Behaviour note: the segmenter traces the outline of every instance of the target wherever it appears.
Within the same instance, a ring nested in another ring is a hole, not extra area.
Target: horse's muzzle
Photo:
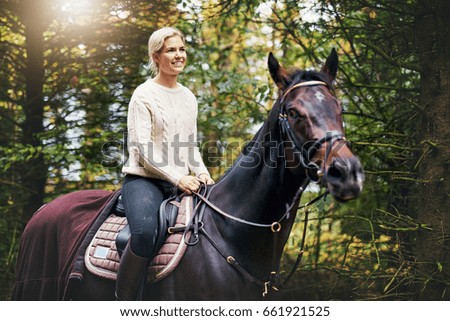
[[[358,158],[353,156],[348,158],[335,158],[325,173],[325,180],[331,195],[336,199],[340,201],[347,201],[358,197],[363,188],[364,174],[362,167]]]

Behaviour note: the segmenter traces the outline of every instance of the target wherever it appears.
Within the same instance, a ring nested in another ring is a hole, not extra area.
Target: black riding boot
[[[116,286],[116,299],[122,301],[132,301],[141,299],[139,296],[140,288],[144,285],[148,262],[149,262],[149,258],[140,257],[136,255],[131,251],[130,243],[129,241],[122,255],[117,275]]]

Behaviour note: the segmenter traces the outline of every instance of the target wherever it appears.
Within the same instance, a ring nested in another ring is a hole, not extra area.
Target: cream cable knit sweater
[[[165,180],[177,186],[180,179],[191,172],[198,176],[203,173],[209,174],[204,164],[197,145],[197,100],[191,91],[180,84],[175,88],[167,88],[157,84],[150,79],[136,88],[129,104],[127,125],[128,129],[128,147],[129,157],[122,169],[123,173]]]

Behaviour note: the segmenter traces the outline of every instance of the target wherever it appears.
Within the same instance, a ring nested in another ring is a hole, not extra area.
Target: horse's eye
[[[302,118],[302,117],[298,111],[294,109],[290,109],[288,112],[288,115],[291,119],[296,120],[300,118]]]

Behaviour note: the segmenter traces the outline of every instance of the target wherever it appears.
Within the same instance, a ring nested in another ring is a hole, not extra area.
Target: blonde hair
[[[184,44],[185,38],[182,32],[176,28],[170,27],[164,27],[157,30],[149,37],[148,44],[149,67],[152,74],[155,75],[159,72],[159,65],[153,60],[153,56],[155,53],[159,53],[163,46],[166,39],[175,36],[179,36]]]

